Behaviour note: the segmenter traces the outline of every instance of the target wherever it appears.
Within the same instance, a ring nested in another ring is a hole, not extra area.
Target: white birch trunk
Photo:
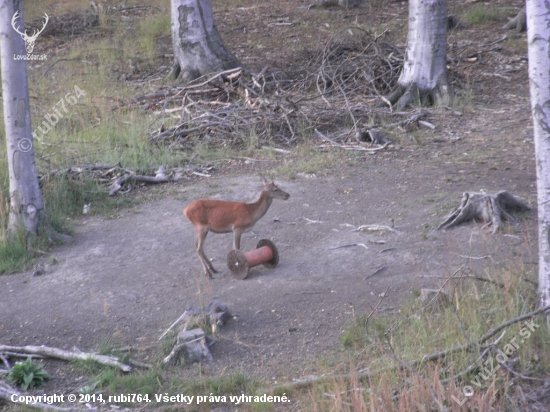
[[[539,249],[539,290],[541,303],[543,307],[550,304],[550,55],[550,5],[546,2],[535,0],[527,0],[527,19],[529,74],[532,114],[533,118],[536,160],[538,205]]]
[[[398,86],[388,98],[391,103],[396,105],[397,109],[402,109],[410,103],[417,102],[426,105],[437,103],[445,104],[448,97],[448,89],[446,75],[447,19],[447,0],[409,0],[409,22],[406,55],[404,67],[398,81]]]
[[[0,54],[2,81],[3,104],[9,173],[9,182],[10,202],[8,231],[13,234],[18,227],[23,223],[27,233],[37,234],[44,217],[44,208],[36,171],[28,92],[27,69],[27,60],[14,60],[14,55],[26,55],[25,45],[21,36],[12,28],[11,21],[15,11],[19,10],[21,16],[19,21],[23,22],[23,12],[20,0],[0,0]]]
[[[237,67],[241,64],[234,55],[227,50],[215,25],[210,0],[171,0],[171,27],[174,56],[174,65],[172,73],[175,77],[187,82],[209,73],[218,72]]]

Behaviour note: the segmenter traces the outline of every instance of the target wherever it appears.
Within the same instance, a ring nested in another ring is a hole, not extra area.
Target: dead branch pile
[[[375,97],[388,94],[396,83],[404,61],[404,50],[389,43],[381,40],[385,33],[377,36],[367,31],[354,28],[339,32],[327,43],[319,55],[306,68],[306,75],[303,82],[296,82],[290,88],[306,94],[311,89],[317,90],[319,94],[325,97],[332,95],[341,98],[345,96],[351,100],[357,99],[362,100],[366,97]]]
[[[357,127],[356,117],[368,121],[374,110],[373,103],[390,90],[395,82],[403,63],[403,50],[381,40],[385,33],[376,36],[369,32],[355,28],[350,28],[335,35],[315,57],[307,56],[297,62],[294,69],[290,64],[283,70],[266,67],[258,73],[251,73],[239,68],[204,77],[182,86],[165,88],[136,98],[127,104],[141,107],[145,111],[152,111],[159,116],[163,126],[148,138],[152,143],[176,146],[185,145],[199,138],[204,139],[211,143],[240,144],[243,139],[269,137],[279,143],[290,145],[298,139],[299,131],[313,134],[313,129],[318,128],[324,132],[337,130],[350,121]],[[343,133],[335,139],[343,142],[350,138],[356,143],[354,133]]]
[[[91,28],[99,27],[99,16],[96,14],[88,11],[80,13],[59,15],[53,15],[49,17],[48,23],[44,29],[42,36],[73,36],[82,35],[90,31]],[[28,23],[27,30],[30,32],[41,29],[44,22],[43,17],[40,17]]]

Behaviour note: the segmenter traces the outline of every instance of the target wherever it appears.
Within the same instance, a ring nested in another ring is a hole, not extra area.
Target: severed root
[[[436,229],[447,229],[460,224],[466,221],[475,220],[486,222],[493,227],[492,234],[496,233],[502,224],[502,220],[511,221],[516,220],[508,213],[511,211],[521,211],[532,210],[532,207],[523,202],[507,191],[500,191],[495,194],[490,194],[475,192],[464,192],[460,205],[452,211]]]

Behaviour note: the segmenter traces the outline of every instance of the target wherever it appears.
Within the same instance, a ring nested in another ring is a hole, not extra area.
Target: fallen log
[[[32,354],[45,356],[65,360],[93,360],[101,364],[109,366],[113,366],[118,368],[125,372],[128,372],[132,370],[131,366],[123,363],[116,357],[83,352],[77,352],[50,347],[44,345],[38,346],[29,345],[25,346],[20,346],[0,345],[0,353],[9,352],[16,352],[26,354]]]
[[[114,195],[121,190],[124,184],[129,181],[147,183],[160,183],[175,182],[181,179],[181,173],[171,174],[166,174],[166,166],[160,166],[158,170],[155,172],[155,176],[136,175],[132,173],[127,173],[119,177],[110,185],[109,197]]]

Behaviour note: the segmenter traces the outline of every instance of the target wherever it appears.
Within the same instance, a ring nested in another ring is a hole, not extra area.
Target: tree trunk
[[[0,4],[0,53],[5,127],[9,174],[10,205],[8,231],[13,234],[22,223],[28,234],[38,234],[38,229],[44,219],[44,208],[36,170],[28,93],[27,60],[15,59],[15,55],[26,56],[25,44],[21,36],[12,28],[11,21],[15,11],[20,10],[20,21],[23,22],[23,12],[20,0],[3,0]]]
[[[225,48],[220,35],[214,23],[212,9],[210,0],[171,0],[171,26],[174,55],[174,65],[172,71],[173,76],[185,82],[193,80],[205,74],[231,69],[240,66],[239,62],[235,56]]]
[[[446,73],[447,11],[447,0],[409,0],[409,24],[405,64],[402,72],[398,80],[398,85],[387,99],[400,110],[412,103],[419,103],[423,105],[430,105],[436,103],[446,104],[448,97],[448,89]]]
[[[535,0],[527,0],[527,25],[529,73],[532,115],[533,116],[537,178],[539,243],[539,290],[542,307],[550,305],[550,86],[550,5],[546,2]]]

